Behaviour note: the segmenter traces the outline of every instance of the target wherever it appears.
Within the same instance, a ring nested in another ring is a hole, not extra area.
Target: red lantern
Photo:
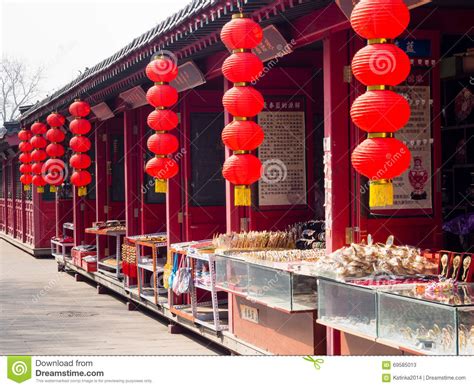
[[[27,141],[23,141],[19,143],[18,147],[21,152],[28,152],[32,151],[33,147],[31,143]]]
[[[90,106],[87,102],[77,99],[70,105],[69,110],[70,114],[76,118],[80,117],[84,117],[90,114]]]
[[[27,152],[23,152],[25,153],[20,154],[19,159],[20,162],[26,164],[31,162],[32,160],[32,158],[31,153]]]
[[[407,27],[409,23],[410,17],[409,11],[403,0],[361,0],[355,6],[351,15],[351,24],[356,33],[366,39],[371,39],[382,38],[393,39],[400,35]]]
[[[31,139],[32,135],[31,131],[24,129],[23,129],[19,131],[18,136],[19,140],[26,142],[27,142]]]
[[[352,106],[350,114],[354,124],[364,131],[371,132],[395,132],[406,125],[410,117],[410,107],[408,101],[401,95],[392,91],[385,90],[379,91],[368,91],[356,99]]]
[[[74,155],[70,158],[70,165],[75,169],[76,169],[80,170],[89,168],[91,164],[91,158],[86,154],[79,153]]]
[[[166,109],[156,109],[148,115],[147,122],[148,126],[156,131],[168,131],[173,129],[177,127],[178,123],[178,118],[177,114],[173,111]]]
[[[253,150],[260,146],[264,139],[264,133],[261,127],[253,121],[247,120],[244,121],[240,120],[234,120],[225,127],[222,133],[222,139],[224,144],[233,151],[244,150]]]
[[[65,124],[65,120],[64,116],[61,115],[56,112],[54,112],[49,115],[48,115],[46,120],[49,126],[54,127],[60,127],[64,125]]]
[[[76,135],[83,135],[89,133],[91,129],[91,123],[86,119],[80,118],[76,118],[70,122],[69,127],[72,133]]]
[[[406,145],[397,139],[393,138],[368,138],[356,147],[352,155],[352,162],[355,169],[361,174],[368,177],[372,180],[379,180],[383,179],[388,180],[400,175],[409,167],[411,159],[410,152]]]
[[[46,136],[46,138],[51,142],[55,143],[59,143],[61,142],[65,139],[65,135],[63,131],[61,129],[57,128],[51,128],[47,131]]]
[[[151,81],[156,82],[166,82],[168,83],[172,81],[177,77],[178,73],[178,68],[176,63],[173,59],[162,56],[157,56],[147,65],[145,71],[147,76]]]
[[[90,140],[86,137],[82,136],[76,136],[72,138],[71,139],[69,144],[71,149],[75,152],[79,152],[81,153],[86,152],[91,148],[91,144]]]
[[[239,53],[234,53],[225,60],[222,66],[222,71],[225,78],[234,83],[243,82],[255,82],[263,71],[263,63],[257,55],[249,52],[237,52]]]
[[[71,182],[74,186],[78,187],[78,194],[79,196],[83,196],[87,194],[87,191],[86,186],[90,184],[92,180],[92,178],[89,172],[85,170],[79,170],[74,172],[71,176],[70,180]]]
[[[176,152],[179,146],[178,139],[174,135],[166,133],[156,133],[149,137],[147,142],[147,146],[150,151],[157,155],[167,155]]]
[[[44,123],[38,122],[36,122],[32,124],[31,128],[31,132],[36,135],[40,135],[46,133],[47,129],[47,127]]]
[[[223,95],[223,104],[225,109],[234,116],[243,117],[251,117],[255,116],[263,109],[264,101],[262,94],[254,88],[250,86],[234,86]]]
[[[166,181],[171,178],[175,176],[178,172],[179,168],[176,162],[172,159],[165,157],[154,157],[147,162],[145,169],[146,173],[151,176],[155,178],[155,192],[161,192],[166,191]]]
[[[19,168],[20,173],[25,174],[30,174],[32,166],[29,164],[21,164]]]
[[[177,127],[178,123],[178,116],[170,110],[164,108],[170,107],[177,103],[178,99],[177,89],[167,84],[177,77],[178,73],[178,69],[175,62],[171,59],[161,55],[154,58],[147,66],[145,71],[148,78],[156,83],[147,92],[146,96],[148,103],[157,109],[150,113],[147,119],[148,125],[157,132],[150,137],[147,142],[148,149],[157,155],[147,162],[145,170],[150,175],[155,178],[155,192],[166,192],[167,188],[167,179],[171,178],[177,174],[179,169],[177,163],[172,159],[165,157],[167,155],[173,153],[178,149],[179,145],[178,139],[173,135],[161,132],[165,131],[169,131]]]
[[[231,50],[238,49],[253,49],[263,40],[263,31],[259,24],[239,13],[232,15],[232,20],[224,25],[221,31],[220,37],[223,43]]]
[[[175,88],[165,84],[161,85],[159,84],[151,87],[147,92],[146,97],[149,104],[155,107],[170,107],[176,104],[178,100],[178,94]]]
[[[36,162],[31,165],[31,171],[32,173],[37,175],[42,174],[43,170],[44,163],[42,162]]]
[[[43,148],[45,148],[47,144],[47,142],[45,138],[39,135],[35,136],[33,136],[30,141],[31,146],[36,149]]]
[[[368,87],[368,92],[356,99],[351,109],[351,116],[355,124],[369,133],[369,137],[356,147],[352,155],[352,163],[357,172],[369,178],[370,188],[369,207],[393,205],[393,187],[391,179],[403,173],[410,164],[411,156],[407,146],[392,136],[394,132],[407,124],[410,114],[410,108],[407,101],[402,96],[385,89],[399,84],[405,80],[410,71],[410,60],[404,52],[391,43],[387,43],[387,39],[393,39],[405,29],[409,22],[409,11],[402,0],[361,0],[354,8],[351,18],[352,27],[361,36],[369,39],[368,45],[357,52],[352,61],[352,69],[356,78]]]
[[[42,175],[41,174],[39,175],[34,175],[32,178],[32,184],[36,186],[37,186],[37,192],[39,193],[43,193],[44,191],[44,187],[46,184],[46,183]]]
[[[352,71],[357,80],[366,85],[383,85],[396,86],[406,79],[410,72],[410,61],[406,53],[393,44],[372,44],[364,47],[356,53],[352,61]]]
[[[54,143],[50,143],[46,148],[46,152],[50,157],[55,158],[63,156],[65,152],[64,147],[60,144]]]
[[[24,174],[20,176],[20,181],[24,186],[24,191],[29,190],[29,186],[31,185],[33,176],[29,174]]]
[[[245,185],[247,186],[259,180],[261,175],[261,171],[262,165],[259,159],[255,156],[251,154],[234,154],[225,161],[223,168],[223,177],[235,185]]]
[[[35,149],[35,150],[31,152],[31,160],[34,161],[44,161],[47,157],[47,155],[45,151],[41,149]]]

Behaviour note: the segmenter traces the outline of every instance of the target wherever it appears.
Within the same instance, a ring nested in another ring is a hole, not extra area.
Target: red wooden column
[[[347,46],[348,38],[348,31],[339,31],[328,36],[323,42],[324,103],[325,141],[325,155],[331,158],[327,160],[326,189],[326,243],[328,252],[332,252],[345,244],[345,228],[350,226],[350,214],[354,204],[351,203],[350,188],[350,174],[351,166],[350,162],[349,109],[349,84],[343,83],[344,67],[350,63]],[[340,331],[327,328],[327,355],[340,355]]]
[[[168,180],[168,189],[166,195],[166,226],[168,247],[173,243],[182,242],[182,230],[183,214],[182,197],[183,185],[187,184],[187,178],[190,175],[184,175],[187,173],[184,167],[186,163],[186,158],[191,157],[185,151],[185,134],[187,133],[188,123],[186,119],[187,115],[185,114],[186,108],[186,99],[178,101],[179,114],[180,120],[177,128],[170,132],[176,136],[179,140],[180,147],[177,152],[173,154],[172,158],[177,162],[180,168],[180,172]]]
[[[125,153],[124,157],[125,173],[125,208],[126,230],[128,236],[137,235],[140,229],[139,217],[140,197],[140,185],[139,172],[140,170],[138,158],[139,154],[139,142],[137,117],[136,110],[129,110],[124,112],[124,147]]]
[[[21,203],[21,231],[21,240],[24,244],[26,241],[26,236],[27,232],[26,225],[26,218],[27,220],[26,213],[26,192],[23,187],[23,185],[22,184]]]
[[[80,197],[77,195],[78,189],[76,186],[73,186],[73,212],[74,234],[74,245],[82,245],[83,243],[85,234],[84,229],[85,228],[84,221],[84,212],[85,208],[84,197]]]
[[[12,159],[10,165],[10,175],[12,191],[12,236],[13,238],[17,238],[17,228],[16,211],[17,202],[16,193],[16,175],[17,175],[15,171],[16,165],[14,159]]]

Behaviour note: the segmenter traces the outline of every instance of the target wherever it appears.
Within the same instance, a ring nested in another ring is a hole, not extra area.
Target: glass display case
[[[401,286],[379,292],[378,301],[378,335],[381,340],[386,340],[426,354],[441,355],[473,355],[474,329],[474,284],[461,284],[453,291],[434,293],[428,293],[422,288],[415,286]]]
[[[291,270],[283,268],[286,265],[279,266],[276,264],[268,263],[268,265],[250,262],[234,257],[223,255],[217,255],[216,260],[216,283],[218,288],[244,297],[253,302],[263,304],[269,307],[290,312],[315,310],[317,306],[317,283],[316,278],[293,273]]]
[[[375,338],[377,334],[377,306],[376,302],[377,298],[377,294],[375,290],[365,287],[347,284],[327,279],[319,278],[318,283],[318,320],[321,324],[364,336]]]

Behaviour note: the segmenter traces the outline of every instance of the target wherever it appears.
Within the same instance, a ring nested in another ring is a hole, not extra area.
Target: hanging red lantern
[[[178,73],[178,68],[175,60],[162,56],[156,56],[146,67],[145,71],[147,76],[151,81],[156,82],[166,82],[168,83],[172,81],[177,77]]]
[[[355,55],[352,62],[352,71],[357,80],[367,86],[372,85],[381,85],[396,86],[405,80],[409,76],[411,66],[410,61],[406,53],[396,46],[392,44],[370,44],[358,51]]]
[[[146,96],[148,103],[154,107],[170,107],[176,104],[178,100],[178,94],[175,88],[171,87],[170,85],[162,84],[156,84],[150,88],[147,92]]]
[[[42,171],[44,164],[43,162],[36,162],[31,165],[31,169],[32,173],[37,175],[42,174],[43,171]]]
[[[402,0],[361,0],[355,7],[351,16],[351,24],[357,33],[368,40],[368,45],[357,52],[352,60],[352,68],[355,78],[368,87],[367,92],[356,99],[351,109],[351,117],[355,124],[369,133],[368,138],[358,145],[352,154],[352,164],[357,172],[369,178],[370,190],[369,207],[393,205],[393,188],[392,179],[402,174],[410,165],[411,157],[409,149],[401,142],[393,137],[395,132],[407,124],[410,114],[410,107],[405,98],[389,90],[404,81],[410,72],[410,60],[404,52],[389,41],[397,36],[407,27],[409,20],[409,11]]]
[[[350,20],[352,27],[358,35],[366,39],[371,39],[382,38],[393,39],[400,35],[408,26],[410,18],[410,13],[403,0],[361,0],[355,6],[352,12]]]
[[[46,138],[51,142],[56,143],[60,143],[65,139],[65,135],[63,131],[61,129],[57,128],[50,128],[46,133]]]
[[[60,127],[64,125],[65,123],[65,117],[56,112],[53,112],[49,115],[48,115],[46,120],[49,126],[54,127]]]
[[[235,83],[242,82],[255,82],[263,71],[263,64],[258,56],[250,52],[237,52],[226,58],[222,66],[222,73],[228,80]]]
[[[241,13],[232,15],[232,20],[225,24],[221,30],[220,37],[222,41],[230,50],[241,49],[252,49],[259,45],[263,38],[263,31],[259,24]]]
[[[65,152],[64,147],[60,144],[54,143],[50,143],[46,148],[46,152],[50,157],[55,158],[63,156]]]
[[[161,192],[164,188],[166,191],[166,181],[175,176],[179,172],[179,168],[177,164],[173,159],[165,157],[154,157],[148,161],[145,168],[146,173],[151,176],[155,177],[155,192]]]
[[[86,119],[80,118],[76,118],[70,122],[69,127],[72,133],[76,135],[84,135],[90,132],[91,128],[91,123]]]
[[[72,138],[71,139],[69,143],[70,147],[74,152],[83,153],[88,151],[91,147],[91,143],[89,139],[87,137],[83,136],[76,136]]]
[[[176,104],[178,100],[178,94],[176,89],[168,84],[178,76],[178,69],[175,61],[162,55],[159,55],[154,57],[145,70],[147,77],[156,83],[147,92],[146,97],[149,104],[156,108],[147,118],[147,122],[150,127],[156,131],[147,141],[147,148],[156,155],[147,162],[145,169],[146,173],[155,178],[155,192],[167,192],[167,180],[171,178],[177,174],[179,170],[178,165],[174,160],[167,157],[166,156],[177,151],[179,147],[178,139],[174,135],[163,132],[170,131],[178,126],[178,116],[173,111],[166,109]]]
[[[23,152],[25,153],[20,154],[19,159],[20,162],[26,164],[31,163],[32,159],[31,153],[27,152]]]
[[[85,170],[77,170],[72,174],[70,179],[71,183],[72,184],[78,188],[78,194],[79,196],[83,196],[87,194],[87,190],[86,186],[90,184],[92,180],[92,178],[89,172]]]
[[[28,142],[31,139],[32,135],[31,131],[27,130],[23,128],[23,129],[19,131],[18,136],[19,140],[24,142]]]
[[[234,116],[241,117],[252,117],[257,115],[264,108],[264,100],[262,94],[254,88],[250,86],[234,86],[225,93],[223,97],[223,104],[225,109]]]
[[[47,155],[45,151],[41,149],[35,149],[35,150],[31,152],[31,160],[34,161],[44,161],[47,157]]]
[[[30,141],[31,146],[36,149],[45,148],[47,144],[47,142],[45,138],[39,135],[35,136],[33,136]]]
[[[32,168],[31,164],[21,164],[19,168],[20,173],[25,174],[30,174],[32,172]]]
[[[149,127],[156,131],[169,131],[177,127],[179,121],[178,116],[175,112],[167,109],[156,109],[149,114],[147,119],[147,123]]]
[[[18,147],[21,152],[31,152],[33,148],[32,144],[30,142],[26,141],[23,141],[19,143]]]
[[[44,123],[40,122],[36,122],[32,124],[31,128],[31,132],[36,135],[41,135],[47,132],[47,127]]]
[[[264,133],[260,125],[250,120],[233,120],[225,127],[222,133],[222,139],[224,144],[233,151],[244,150],[254,150],[260,146],[264,139]]]
[[[261,176],[261,171],[262,165],[259,159],[255,156],[251,154],[235,154],[224,161],[223,172],[224,178],[235,185],[245,185],[247,186],[259,180]]]
[[[87,194],[87,190],[86,186],[91,183],[91,176],[89,172],[85,170],[91,166],[91,159],[85,152],[89,151],[91,144],[90,140],[86,137],[82,136],[90,132],[91,128],[90,122],[83,117],[87,116],[90,112],[90,106],[87,102],[77,99],[70,105],[69,109],[70,113],[76,118],[70,122],[69,127],[71,131],[75,136],[70,140],[70,147],[75,153],[70,159],[69,163],[75,170],[70,179],[72,185],[78,187],[77,196],[83,196]]]
[[[32,184],[36,186],[37,186],[37,192],[39,193],[43,193],[44,191],[44,187],[46,184],[46,183],[42,175],[40,174],[38,175],[34,175],[32,178]]]
[[[29,189],[32,182],[32,175],[28,174],[24,174],[20,176],[20,182],[23,184],[24,188],[25,191]]]
[[[91,110],[90,105],[86,102],[79,99],[76,99],[69,107],[69,111],[71,115],[77,118],[89,116]]]
[[[368,132],[394,132],[402,128],[407,124],[410,117],[410,107],[408,101],[401,95],[392,91],[386,90],[368,91],[355,100],[351,108],[350,114],[353,122],[361,129]]]
[[[86,169],[90,167],[91,163],[91,159],[87,154],[77,153],[70,158],[70,165],[75,169],[81,170],[82,169]]]
[[[250,119],[258,115],[264,107],[263,95],[249,84],[257,80],[263,69],[263,65],[260,59],[254,54],[249,51],[262,42],[263,32],[259,24],[239,13],[232,16],[232,20],[223,27],[221,33],[221,41],[234,52],[223,63],[222,70],[224,77],[235,84],[232,88],[226,91],[222,100],[225,110],[234,116],[234,120],[225,127],[222,133],[222,140],[227,147],[234,151],[233,155],[226,160],[223,167],[223,177],[234,185],[234,205],[239,206],[251,206],[251,196],[250,185],[258,180],[261,175],[261,163],[258,158],[249,153],[262,143],[264,136],[262,128]]]
[[[150,151],[157,155],[167,155],[176,152],[179,146],[178,139],[173,135],[166,133],[156,133],[148,138],[147,142],[147,146]]]

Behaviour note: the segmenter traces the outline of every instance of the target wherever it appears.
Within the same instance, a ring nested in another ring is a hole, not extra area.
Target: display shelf
[[[123,278],[122,268],[121,263],[121,241],[126,233],[125,229],[114,229],[106,228],[102,229],[94,228],[86,228],[85,231],[87,233],[96,235],[97,262],[98,266],[97,267],[98,271],[106,275],[114,277],[120,280]],[[109,256],[105,258],[101,257],[100,240],[100,236],[107,236],[114,237],[116,241],[116,250],[114,256]],[[116,263],[117,264],[113,265],[103,263],[103,259],[104,260],[115,257]]]
[[[216,256],[216,281],[218,289],[243,297],[253,302],[286,312],[313,311],[317,309],[317,285],[315,277],[297,273],[293,271],[293,266],[286,263],[263,263],[251,262],[223,253]]]
[[[70,259],[71,256],[69,251],[73,248],[74,244],[73,242],[63,242],[56,239],[51,239],[50,244],[51,242],[51,254],[55,259],[59,267],[64,267],[66,260]]]

